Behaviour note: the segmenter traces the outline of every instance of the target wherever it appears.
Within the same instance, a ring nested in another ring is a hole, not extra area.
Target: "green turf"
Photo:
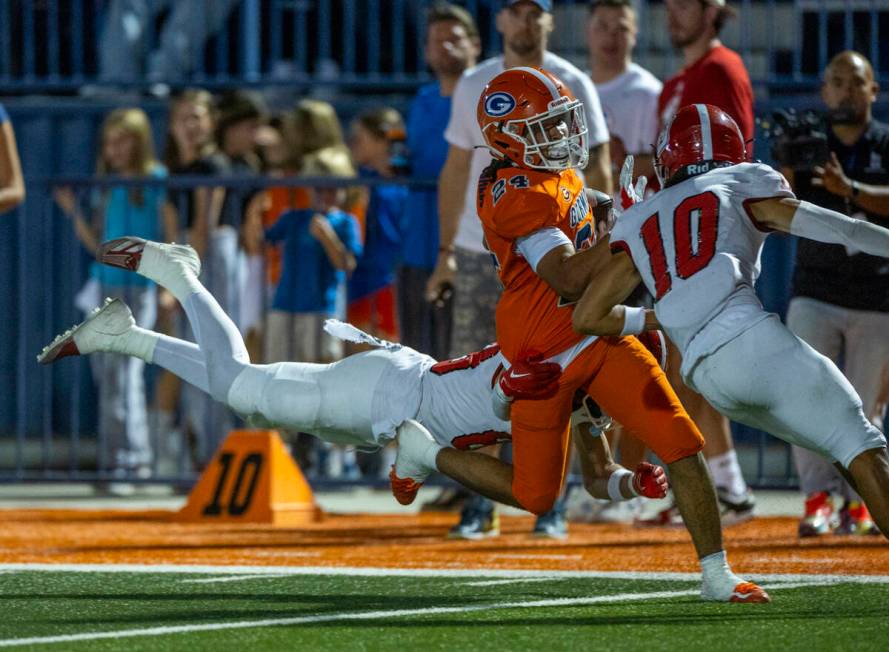
[[[44,644],[30,649],[81,650],[267,650],[487,650],[636,650],[771,650],[884,649],[889,643],[889,584],[850,584],[772,590],[772,605],[724,605],[704,603],[691,596],[578,606],[527,607],[323,622],[153,636]],[[541,600],[697,589],[695,582],[565,579],[475,587],[466,584],[492,577],[446,578],[293,576],[208,584],[183,583],[208,576],[179,574],[32,572],[0,573],[0,642],[8,639],[173,626],[381,611],[478,606]]]

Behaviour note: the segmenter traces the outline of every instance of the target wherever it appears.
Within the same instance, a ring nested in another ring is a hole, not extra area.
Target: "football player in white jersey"
[[[109,300],[77,327],[59,336],[37,357],[45,365],[68,356],[101,351],[132,355],[163,367],[214,397],[257,425],[312,433],[328,442],[377,449],[408,430],[420,431],[441,446],[471,450],[510,439],[509,404],[514,400],[531,400],[554,395],[561,375],[560,364],[532,359],[515,363],[506,371],[497,344],[457,359],[440,362],[407,347],[370,336],[347,324],[330,320],[324,327],[333,335],[376,347],[329,365],[289,362],[264,365],[252,365],[237,327],[198,280],[200,261],[191,246],[158,244],[129,236],[101,244],[96,257],[103,263],[135,271],[171,291],[184,308],[198,343],[191,343],[137,327],[128,307],[120,300]],[[604,437],[591,434],[589,425],[595,420],[587,408],[579,408],[575,416],[575,441],[582,452],[585,487],[596,497],[627,500],[637,496],[664,497],[667,486],[663,468],[641,463],[634,475],[613,462]],[[409,470],[399,469],[397,460],[390,474],[394,496],[404,505],[412,502],[421,484],[411,480]]]
[[[682,353],[681,377],[726,416],[815,451],[834,461],[860,492],[883,534],[889,537],[889,462],[884,435],[865,418],[859,396],[834,364],[791,333],[774,314],[766,313],[754,292],[762,246],[768,232],[776,230],[819,241],[842,244],[870,254],[889,258],[889,230],[796,199],[783,176],[763,164],[747,163],[743,136],[731,117],[712,105],[697,104],[683,107],[660,134],[656,149],[656,169],[664,190],[624,211],[609,235],[613,258],[605,273],[589,286],[574,312],[574,326],[580,332],[607,335],[661,325]],[[654,314],[618,305],[641,279],[655,298]]]

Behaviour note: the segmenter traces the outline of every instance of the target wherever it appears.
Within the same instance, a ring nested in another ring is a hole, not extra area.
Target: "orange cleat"
[[[395,466],[393,463],[389,475],[391,490],[393,495],[400,504],[405,505],[410,505],[415,499],[417,494],[423,483],[410,478],[400,478],[396,475]]]
[[[735,587],[727,602],[736,603],[767,603],[771,602],[771,598],[766,591],[757,585],[751,582],[743,582],[735,586]]]

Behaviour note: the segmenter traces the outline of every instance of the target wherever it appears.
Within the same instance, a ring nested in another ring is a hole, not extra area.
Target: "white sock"
[[[422,457],[423,462],[431,469],[438,470],[437,463],[437,456],[443,447],[432,440],[423,452]]]
[[[106,339],[107,345],[103,345],[102,350],[112,352],[121,353],[139,358],[147,362],[152,362],[155,346],[159,338],[159,333],[135,326],[120,335]]]
[[[728,564],[725,549],[700,559],[704,585],[710,587],[726,587],[722,589],[730,593],[739,582],[740,584],[743,580],[734,574]]]
[[[164,253],[163,245],[151,243],[143,249],[139,274],[153,280],[171,292],[181,304],[187,297],[202,287],[197,277],[185,263],[171,264]]]
[[[736,450],[733,448],[728,451],[720,455],[709,458],[706,461],[715,485],[722,488],[732,494],[738,496],[743,496],[747,491],[747,486],[742,474],[738,461]]]

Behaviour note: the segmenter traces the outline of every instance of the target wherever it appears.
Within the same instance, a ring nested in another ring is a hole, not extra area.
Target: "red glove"
[[[667,350],[665,338],[663,332],[659,330],[648,330],[636,335],[637,338],[652,354],[662,369],[666,370],[667,364]]]
[[[562,368],[558,363],[541,361],[542,354],[532,354],[518,361],[501,374],[499,381],[499,389],[507,400],[535,400],[551,398],[556,394],[562,372]]]
[[[637,467],[632,479],[632,486],[634,490],[638,495],[654,499],[664,498],[667,494],[669,483],[668,479],[662,467],[645,462],[641,462]]]

